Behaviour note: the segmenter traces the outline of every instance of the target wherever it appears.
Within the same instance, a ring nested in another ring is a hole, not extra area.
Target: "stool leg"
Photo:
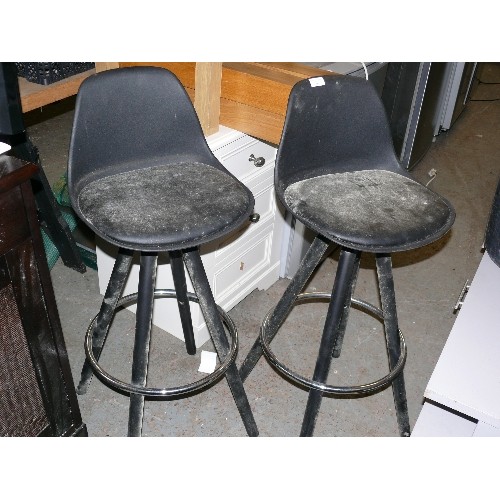
[[[156,254],[149,254],[141,253],[138,291],[138,296],[136,316],[136,327],[132,369],[132,376],[131,383],[136,386],[145,387],[146,385],[153,306],[157,256]],[[128,437],[137,437],[141,436],[144,407],[144,395],[131,393],[130,398],[128,432]]]
[[[301,263],[299,268],[275,308],[269,320],[268,337],[270,343],[293,307],[296,297],[302,290],[329,247],[329,242],[318,235],[306,253]],[[257,339],[246,357],[240,368],[240,377],[244,382],[259,360],[263,353],[259,337]]]
[[[333,352],[342,322],[345,306],[350,307],[350,303],[352,290],[352,280],[356,276],[359,263],[359,252],[346,249],[342,249],[341,252],[330,303],[325,323],[318,356],[314,373],[313,380],[321,383],[325,383],[327,379]],[[321,402],[323,393],[319,390],[311,389],[309,395],[300,435],[301,437],[312,436]]]
[[[229,352],[229,345],[222,322],[219,315],[198,249],[191,249],[184,252],[183,256],[186,267],[190,276],[196,294],[199,300],[199,304],[217,352],[219,359],[223,359]],[[246,430],[249,436],[258,436],[259,432],[252,413],[250,405],[235,363],[234,361],[229,367],[225,375]]]
[[[344,304],[344,308],[341,322],[335,344],[333,351],[333,357],[336,358],[340,357],[342,345],[349,314],[350,308],[350,304],[354,291],[356,285],[359,268],[359,262],[361,254],[362,253],[358,253],[356,258],[357,258],[354,269],[351,284],[351,289],[346,298],[347,302]]]
[[[377,254],[376,259],[378,277],[382,308],[384,315],[384,322],[390,370],[392,370],[399,358],[400,354],[400,340],[398,332],[398,323],[391,260],[390,255],[382,254]],[[392,382],[392,386],[399,431],[401,436],[406,437],[410,436],[410,428],[404,379],[402,371]]]
[[[196,349],[189,301],[187,295],[187,285],[186,283],[181,251],[174,251],[169,252],[171,268],[177,299],[178,306],[183,330],[187,353],[191,355],[196,354]]]
[[[99,313],[93,333],[92,344],[92,348],[94,356],[98,361],[105,342],[116,307],[118,301],[122,295],[126,280],[128,276],[132,262],[133,252],[125,249],[119,249],[118,253]],[[93,371],[90,364],[86,358],[82,369],[80,381],[76,392],[80,395],[85,394],[87,390],[93,375]]]

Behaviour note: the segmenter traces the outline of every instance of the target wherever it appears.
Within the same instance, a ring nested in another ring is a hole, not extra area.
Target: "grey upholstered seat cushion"
[[[324,175],[308,179],[292,184],[285,190],[284,197],[287,204],[295,215],[307,225],[328,238],[344,246],[360,250],[387,252],[416,248],[436,239],[441,236],[450,228],[455,214],[444,199],[426,187],[406,176],[383,170],[364,170],[362,171]]]
[[[105,239],[119,246],[139,250],[169,250],[198,245],[230,231],[242,223],[242,218],[254,206],[251,194],[234,178],[211,166],[195,162],[175,165],[150,167],[109,176],[93,181],[83,188],[78,197],[78,208],[88,223]]]

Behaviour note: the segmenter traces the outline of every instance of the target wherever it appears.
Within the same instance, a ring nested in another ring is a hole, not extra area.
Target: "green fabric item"
[[[71,207],[67,184],[67,173],[64,173],[54,184],[52,188],[56,201],[62,208],[61,212],[64,219],[68,225],[71,232],[74,231],[77,225],[77,219]],[[56,246],[42,228],[41,233],[49,269],[52,269],[56,263],[60,255]],[[86,249],[79,246],[78,248],[83,261],[86,266],[91,268],[97,270],[96,254]]]
[[[52,188],[56,199],[59,205],[67,207],[71,207],[71,203],[70,201],[67,183],[67,171],[60,178],[60,179],[55,182]]]
[[[49,269],[52,269],[59,257],[59,251],[50,238],[45,232],[42,227],[41,233],[47,260]],[[63,209],[62,215],[69,227],[72,232],[75,228],[77,223],[76,219],[72,213]]]

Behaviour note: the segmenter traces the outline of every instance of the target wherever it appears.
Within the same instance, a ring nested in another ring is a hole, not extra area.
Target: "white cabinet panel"
[[[500,270],[485,251],[465,299],[425,391],[424,396],[496,427],[500,426]]]
[[[426,399],[474,419],[477,423],[473,430],[474,437],[500,435],[500,269],[485,251],[459,313],[424,393]],[[428,409],[429,405],[425,403],[414,428],[417,433],[425,421],[428,428],[432,423]],[[446,432],[441,426],[439,417],[434,420],[435,432]]]
[[[410,437],[472,437],[476,428],[477,422],[464,418],[457,414],[446,410],[435,405],[425,402],[418,418]]]
[[[224,303],[229,296],[244,288],[247,283],[254,278],[258,277],[259,273],[269,268],[271,254],[272,238],[273,234],[271,229],[263,238],[255,242],[250,242],[235,260],[215,272],[213,282],[213,293],[218,303]]]

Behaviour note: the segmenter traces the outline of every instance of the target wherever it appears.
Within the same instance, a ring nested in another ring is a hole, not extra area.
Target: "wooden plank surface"
[[[203,72],[200,65],[198,76],[205,90],[198,94],[198,103],[196,103],[197,65],[212,64],[216,63],[176,62],[131,62],[109,63],[96,63],[96,68],[53,84],[45,86],[31,83],[22,78],[19,79],[23,113],[76,94],[83,80],[96,72],[117,67],[144,66],[154,66],[163,67],[173,72],[180,80],[198,111],[206,134],[210,134],[217,130],[215,117],[217,116],[217,94],[220,100],[219,123],[277,145],[280,139],[285,117],[289,93],[294,84],[302,79],[314,76],[327,75],[332,73],[320,69],[290,62],[232,62],[222,63],[220,92],[217,80],[201,76]],[[202,94],[205,102],[200,101]]]
[[[284,120],[284,116],[280,114],[258,109],[254,107],[227,99],[221,98],[221,105],[220,124],[276,145],[280,141]]]
[[[293,75],[302,78],[308,78],[316,76],[327,75],[335,74],[335,73],[310,66],[298,63],[290,62],[260,62],[258,63],[252,63],[254,65]]]
[[[199,118],[204,134],[209,135],[215,133],[219,130],[220,105],[222,63],[213,63],[199,62],[196,64],[195,77],[195,97],[194,106]]]
[[[265,111],[282,115],[285,115],[288,98],[290,90],[298,78],[287,73],[274,71],[247,63],[225,63],[223,66],[221,90],[221,97]]]
[[[119,67],[119,63],[117,62],[95,62],[95,69],[97,73],[103,71],[120,68]]]
[[[63,80],[47,85],[42,85],[30,82],[23,78],[18,78],[21,98],[21,103],[23,112],[27,112],[32,110],[66,98],[76,94],[82,82],[91,75],[95,74],[95,68],[79,74],[71,76]]]
[[[302,79],[314,76],[328,75],[333,73],[296,63],[252,62],[224,62],[222,66],[221,88],[220,95],[220,124],[240,131],[266,141],[276,144],[280,141],[290,91],[294,84]],[[170,62],[120,62],[120,67],[124,67],[140,65],[150,65],[167,68],[177,76],[188,92],[194,102],[193,97],[196,85],[196,63]]]
[[[280,140],[287,108],[289,94],[292,88],[298,81],[314,76],[331,75],[332,73],[323,70],[294,63],[223,63],[221,93],[221,112],[220,123],[276,145]]]
[[[196,62],[119,62],[120,67],[143,66],[149,66],[162,67],[173,72],[185,87],[191,89],[195,89],[195,78]]]

